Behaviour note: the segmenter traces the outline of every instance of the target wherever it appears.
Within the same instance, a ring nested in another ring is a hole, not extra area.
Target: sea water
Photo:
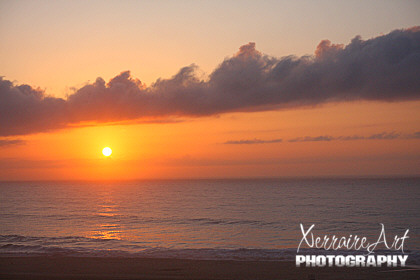
[[[293,259],[302,236],[301,224],[306,228],[313,225],[317,234],[343,236],[355,235],[364,236],[373,241],[377,239],[383,223],[388,238],[391,244],[394,235],[401,235],[409,228],[409,235],[404,248],[409,255],[408,262],[419,263],[420,241],[420,178],[310,178],[300,179],[289,178],[285,179],[168,180],[108,182],[0,182],[0,255],[37,255],[166,257],[202,259],[241,259],[288,260]]]

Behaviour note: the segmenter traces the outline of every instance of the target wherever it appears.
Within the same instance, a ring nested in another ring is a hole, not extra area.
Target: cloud
[[[300,137],[288,140],[288,142],[311,142],[326,141],[330,141],[335,140],[337,139],[331,136],[327,136],[327,135],[325,136],[320,136],[312,137],[310,136]]]
[[[47,96],[42,90],[33,88],[28,85],[15,85],[11,82],[0,77],[0,136],[27,134],[50,130],[64,127],[69,121],[67,117],[67,101],[63,99]]]
[[[383,140],[406,139],[420,139],[420,132],[417,132],[409,134],[404,134],[393,132],[383,132],[381,133],[374,134],[367,136],[354,135],[350,136],[341,136],[335,137],[326,135],[324,136],[316,136],[314,137],[310,136],[300,137],[288,140],[288,142],[303,142],[326,141],[341,141],[364,140]]]
[[[407,139],[420,139],[420,131],[418,131],[407,135],[406,136]]]
[[[420,139],[420,131],[408,134],[404,134],[393,132],[385,132],[374,134],[367,136],[354,135],[350,136],[340,136],[336,137],[327,135],[315,136],[308,136],[293,138],[286,141],[291,143],[298,142],[318,142],[341,141],[368,140],[383,140],[406,139]],[[230,140],[223,143],[224,144],[259,144],[274,143],[283,142],[282,139],[261,140],[261,139],[256,138],[254,139]]]
[[[278,143],[284,141],[281,139],[263,140],[255,138],[256,139],[240,140],[232,140],[224,142],[223,144],[261,144],[274,143]]]
[[[401,135],[397,133],[393,132],[389,133],[384,132],[382,133],[370,135],[367,139],[396,139],[401,137]]]
[[[25,141],[21,139],[0,139],[0,147],[4,146],[15,145],[23,144],[27,141]]]
[[[277,58],[265,55],[255,49],[255,43],[250,43],[241,47],[235,55],[226,59],[204,80],[200,78],[197,66],[193,65],[185,67],[170,79],[159,79],[148,87],[139,80],[130,76],[130,71],[122,72],[107,83],[101,78],[76,90],[65,99],[47,95],[44,91],[27,85],[17,85],[5,79],[0,78],[0,136],[27,134],[63,128],[83,122],[103,123],[142,119],[152,119],[205,116],[238,111],[256,111],[318,105],[328,102],[343,102],[357,100],[398,101],[420,99],[420,81],[418,73],[420,66],[420,27],[413,27],[408,29],[396,30],[388,34],[366,40],[356,37],[347,45],[332,44],[329,40],[323,40],[316,48],[315,55],[298,57],[292,56]]]

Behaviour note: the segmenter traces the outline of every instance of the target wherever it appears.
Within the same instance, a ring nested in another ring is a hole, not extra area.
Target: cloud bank
[[[265,55],[255,49],[255,43],[250,43],[241,47],[235,55],[226,59],[204,80],[199,78],[197,66],[193,65],[183,68],[170,79],[159,79],[148,87],[139,80],[130,76],[130,71],[122,72],[107,83],[100,77],[94,82],[76,90],[65,99],[47,95],[44,91],[27,85],[17,85],[0,77],[0,136],[29,134],[63,128],[83,122],[113,122],[131,120],[187,116],[191,117],[206,116],[229,112],[270,110],[314,105],[330,102],[343,102],[357,100],[398,101],[420,99],[420,26],[407,29],[393,31],[389,34],[365,40],[357,36],[347,45],[332,44],[329,40],[321,41],[315,51],[315,55],[298,57],[292,56],[277,58]]]

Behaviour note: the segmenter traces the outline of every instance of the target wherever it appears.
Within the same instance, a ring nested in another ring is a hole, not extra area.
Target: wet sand
[[[308,279],[340,279],[344,280],[369,279],[419,279],[420,270],[407,270],[401,271],[401,268],[297,268],[293,262],[253,261],[231,261],[164,259],[138,258],[112,258],[90,257],[0,257],[0,279],[7,279],[128,279]]]

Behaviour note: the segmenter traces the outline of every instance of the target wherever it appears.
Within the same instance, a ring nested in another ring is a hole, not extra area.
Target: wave
[[[206,260],[240,260],[255,261],[259,260],[270,261],[294,261],[297,253],[296,248],[270,249],[244,248],[235,249],[217,248],[202,248],[198,249],[186,248],[176,248],[150,247],[139,244],[135,242],[131,242],[114,239],[99,239],[75,236],[55,237],[39,237],[15,235],[0,235],[0,256],[62,256],[85,257],[119,257],[168,258]],[[299,252],[300,255],[333,255],[364,254],[360,251],[327,251],[319,249],[301,248]],[[408,251],[405,253],[409,255],[407,263],[418,265],[420,264],[420,251]],[[396,254],[396,251],[378,250],[375,254]]]

